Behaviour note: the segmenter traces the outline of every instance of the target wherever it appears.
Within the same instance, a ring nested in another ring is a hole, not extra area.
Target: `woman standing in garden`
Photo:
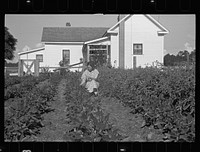
[[[81,77],[82,82],[81,83],[80,85],[82,86],[86,86],[85,87],[91,95],[93,95],[97,96],[98,92],[97,89],[98,91],[99,84],[96,80],[98,76],[99,72],[95,67],[94,62],[88,62],[87,64],[87,68],[83,73]]]

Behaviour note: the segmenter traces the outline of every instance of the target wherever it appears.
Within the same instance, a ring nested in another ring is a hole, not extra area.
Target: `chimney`
[[[69,21],[68,23],[67,21],[66,26],[70,27],[71,25]]]
[[[124,25],[124,21],[122,21],[119,25],[119,68],[124,68],[124,61],[125,57],[124,53],[125,55],[124,50],[125,52],[124,47],[124,35],[125,37],[124,30],[125,32]],[[123,17],[121,14],[118,16],[118,21],[120,21]]]

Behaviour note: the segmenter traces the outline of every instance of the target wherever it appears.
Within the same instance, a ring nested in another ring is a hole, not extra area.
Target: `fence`
[[[19,60],[18,69],[18,76],[22,76],[30,74],[35,76],[39,76],[39,60],[37,59],[24,59],[22,60],[23,59]],[[34,73],[31,69],[33,66],[34,64]],[[28,66],[28,62],[31,62],[30,66],[29,64]],[[25,69],[26,67],[26,71],[25,73]]]
[[[49,72],[49,69],[55,69],[52,71],[59,71],[59,73],[61,69],[67,69],[65,70],[76,69],[81,69],[81,72],[84,67],[84,65],[82,66],[79,65],[84,63],[82,62],[81,62],[74,64],[66,66],[60,67],[40,67],[39,60],[37,59],[25,59],[21,60],[23,59],[19,60],[18,71],[18,76],[22,76],[26,75],[31,74],[35,76],[39,76],[39,73],[42,72]],[[28,62],[31,62],[29,66]],[[35,69],[34,70],[33,72],[31,69]],[[26,72],[24,71],[26,68]],[[34,65],[34,68],[33,67]],[[76,67],[77,66],[79,67]]]
[[[18,76],[18,67],[4,67],[4,75],[6,76],[7,75],[14,76]]]

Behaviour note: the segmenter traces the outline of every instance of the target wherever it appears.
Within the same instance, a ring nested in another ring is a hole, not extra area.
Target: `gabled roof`
[[[158,31],[158,33],[166,34],[170,32],[156,20],[154,18],[147,14],[144,14],[145,18],[146,17],[159,28],[160,28],[161,31]],[[119,26],[120,23],[125,20],[132,16],[134,14],[130,14],[128,15],[127,15],[118,22],[107,31],[107,33],[113,33],[113,29],[114,29]]]
[[[41,42],[84,42],[96,39],[101,38],[104,34],[109,28],[97,27],[44,27],[43,29],[42,38]]]

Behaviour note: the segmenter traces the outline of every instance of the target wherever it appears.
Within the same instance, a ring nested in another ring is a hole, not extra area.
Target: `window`
[[[70,63],[70,50],[63,50],[63,62],[64,66],[71,64]]]
[[[105,63],[109,62],[110,54],[110,46],[108,45],[89,45],[88,48],[88,54],[89,52],[88,57],[89,61],[94,61],[98,66],[98,64],[100,65],[107,64]]]
[[[40,60],[39,61],[39,62],[43,62],[43,55],[41,54],[36,54],[36,59]]]
[[[142,44],[133,44],[133,55],[142,55],[143,53],[143,48]]]

